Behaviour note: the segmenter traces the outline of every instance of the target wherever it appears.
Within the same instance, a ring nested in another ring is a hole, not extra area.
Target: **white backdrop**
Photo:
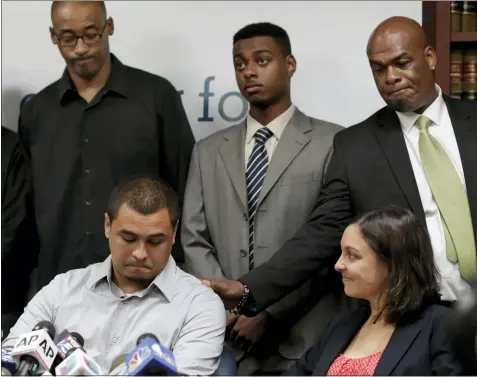
[[[250,22],[268,21],[275,23],[286,29],[290,36],[293,52],[297,60],[297,73],[292,80],[292,95],[294,103],[310,115],[347,126],[361,121],[384,104],[375,87],[366,57],[365,49],[368,36],[375,26],[387,17],[398,15],[410,17],[421,23],[422,11],[420,1],[360,1],[356,2],[336,1],[196,1],[107,1],[108,14],[115,20],[115,33],[111,38],[111,49],[123,63],[161,75],[169,79],[178,90],[183,90],[182,99],[195,135],[198,139],[234,123],[223,118],[220,112],[230,119],[244,114],[242,100],[234,94],[223,97],[226,93],[237,92],[231,54],[233,33]],[[16,130],[20,99],[26,94],[36,92],[60,77],[64,68],[64,62],[49,37],[50,1],[2,1],[2,124]],[[204,114],[204,97],[200,97],[208,77],[209,91],[213,96],[209,97],[208,119],[200,121]]]

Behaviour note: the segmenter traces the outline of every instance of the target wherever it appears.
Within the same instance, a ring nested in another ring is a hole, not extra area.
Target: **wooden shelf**
[[[477,44],[477,31],[473,31],[475,32],[452,32],[451,35],[451,42],[476,42]]]

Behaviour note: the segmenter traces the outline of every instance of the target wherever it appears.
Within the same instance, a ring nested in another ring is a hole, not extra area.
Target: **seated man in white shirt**
[[[53,324],[57,334],[65,329],[79,333],[84,339],[84,350],[102,366],[104,371],[108,371],[117,356],[126,354],[135,347],[138,337],[145,333],[155,334],[162,345],[173,351],[179,373],[190,375],[212,375],[217,368],[222,351],[225,328],[225,310],[220,298],[197,279],[179,269],[170,255],[178,226],[180,210],[175,192],[159,179],[139,175],[129,179],[118,185],[112,193],[105,218],[105,234],[109,241],[111,255],[104,262],[58,275],[32,299],[4,342],[2,346],[14,346],[17,337],[30,331],[39,322],[45,320]]]

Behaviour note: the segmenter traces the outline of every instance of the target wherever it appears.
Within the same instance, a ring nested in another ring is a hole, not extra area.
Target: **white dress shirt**
[[[440,283],[442,299],[452,301],[457,300],[465,302],[472,297],[472,291],[470,286],[460,275],[458,264],[448,260],[446,253],[446,242],[441,217],[423,168],[419,151],[419,139],[420,133],[418,127],[415,123],[420,114],[412,112],[396,112],[399,118],[404,135],[406,145],[410,158],[412,167],[417,184],[433,249],[436,264],[441,277]],[[465,186],[465,182],[462,163],[456,139],[447,107],[443,99],[440,87],[436,85],[438,92],[438,98],[421,114],[433,121],[428,129],[430,134],[438,140],[451,159],[459,177]]]
[[[37,323],[44,320],[51,322],[58,334],[65,329],[77,332],[84,338],[84,349],[103,369],[107,373],[116,357],[127,354],[135,348],[138,337],[146,333],[154,333],[163,346],[173,351],[179,374],[192,375],[212,375],[217,368],[222,350],[225,331],[225,310],[220,298],[196,278],[180,270],[171,256],[164,269],[147,288],[132,294],[125,294],[111,280],[111,255],[104,262],[91,265],[83,269],[72,270],[56,276],[49,284],[39,291],[29,303],[3,343],[2,347],[13,346],[20,335],[30,332]]]
[[[292,104],[288,109],[265,126],[274,134],[266,141],[265,146],[269,161],[270,162],[274,151],[285,128],[294,114],[295,106]],[[255,143],[254,135],[259,129],[265,127],[257,121],[249,114],[247,118],[246,126],[245,153],[245,168],[247,168],[248,160],[253,150]]]

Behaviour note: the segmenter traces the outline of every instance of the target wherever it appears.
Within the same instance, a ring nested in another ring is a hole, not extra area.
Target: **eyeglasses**
[[[91,46],[95,44],[100,42],[101,39],[108,24],[108,19],[105,24],[101,32],[99,33],[93,33],[89,32],[79,36],[73,35],[69,35],[61,37],[56,35],[59,44],[63,47],[75,47],[80,37],[86,45]]]

